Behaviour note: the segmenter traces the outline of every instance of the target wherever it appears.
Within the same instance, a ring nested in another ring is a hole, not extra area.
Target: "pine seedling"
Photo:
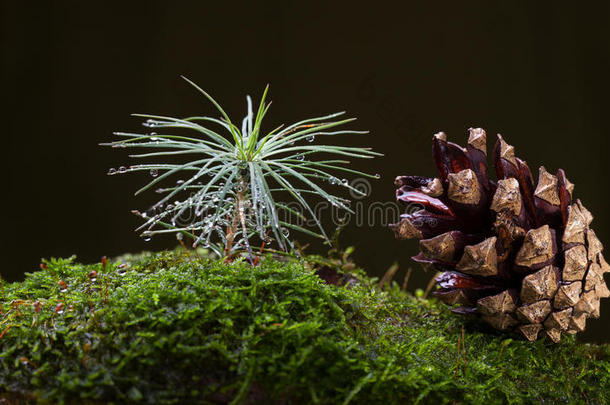
[[[269,132],[263,132],[262,123],[271,103],[266,103],[268,86],[266,86],[255,114],[251,97],[247,97],[247,114],[239,126],[233,123],[221,106],[206,92],[190,80],[183,78],[212,103],[221,117],[195,116],[181,119],[157,115],[133,114],[146,119],[143,125],[156,131],[144,134],[120,132],[115,133],[122,140],[101,144],[115,148],[142,148],[150,151],[129,156],[135,158],[174,158],[189,154],[195,157],[184,163],[158,163],[140,164],[109,170],[108,174],[147,171],[154,179],[137,191],[136,195],[154,188],[163,196],[146,212],[133,211],[145,221],[137,229],[146,240],[158,234],[174,233],[178,239],[189,237],[193,239],[193,246],[207,247],[220,256],[231,258],[237,253],[246,251],[252,263],[251,241],[255,237],[269,245],[274,240],[281,251],[291,251],[294,246],[289,231],[297,231],[329,241],[318,211],[313,208],[312,197],[320,197],[337,209],[350,212],[349,200],[327,191],[327,185],[338,186],[351,190],[352,195],[363,195],[362,191],[352,187],[346,179],[340,180],[337,174],[346,173],[371,178],[380,177],[351,169],[347,158],[370,158],[381,155],[368,148],[319,144],[313,141],[330,136],[345,134],[363,134],[368,132],[335,128],[352,122],[354,118],[337,120],[344,112],[303,120],[287,126],[280,126]],[[178,181],[170,187],[160,188],[161,183],[177,177]],[[174,134],[176,130],[191,130],[196,135],[188,136]],[[280,201],[279,196],[290,196],[290,201]]]

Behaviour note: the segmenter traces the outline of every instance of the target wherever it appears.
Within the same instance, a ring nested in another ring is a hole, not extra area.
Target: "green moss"
[[[107,264],[80,265],[71,259],[47,261],[48,268],[28,275],[24,282],[5,285],[2,292],[2,323],[0,329],[0,388],[7,398],[34,398],[42,402],[84,402],[213,403],[238,402],[251,403],[520,403],[608,403],[610,399],[610,347],[582,344],[570,338],[557,345],[541,342],[531,343],[495,333],[453,315],[437,303],[402,293],[395,284],[383,291],[360,273],[361,282],[348,288],[326,284],[313,273],[307,260],[282,262],[268,258],[256,269],[242,263],[227,265],[218,261],[190,259],[176,251],[121,258],[128,266],[118,269],[119,261]],[[89,283],[91,271],[97,271],[96,282]],[[463,326],[466,333],[457,353]],[[67,284],[66,292],[62,292],[61,280]]]

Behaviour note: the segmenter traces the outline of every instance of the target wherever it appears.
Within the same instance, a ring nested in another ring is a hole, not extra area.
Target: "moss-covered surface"
[[[80,265],[71,260],[49,260],[46,269],[29,274],[24,282],[3,285],[0,337],[0,396],[12,401],[27,398],[41,402],[94,403],[366,403],[608,403],[610,399],[610,347],[581,344],[572,338],[556,345],[545,342],[530,343],[491,332],[453,315],[437,303],[401,292],[395,284],[381,291],[360,272],[360,281],[347,288],[324,283],[305,261],[279,262],[269,258],[255,269],[244,263],[226,265],[218,261],[189,258],[177,251],[129,257],[109,264]],[[464,340],[457,347],[464,327]]]

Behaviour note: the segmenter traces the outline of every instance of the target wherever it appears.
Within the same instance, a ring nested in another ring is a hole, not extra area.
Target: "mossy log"
[[[122,257],[115,261],[86,265],[76,263],[73,258],[47,260],[40,270],[27,275],[24,282],[5,284],[2,289],[0,340],[0,401],[7,403],[337,403],[387,404],[426,403],[582,403],[610,403],[610,346],[584,344],[569,336],[558,345],[543,341],[531,343],[510,335],[504,335],[454,315],[436,301],[423,299],[402,291],[394,282],[380,290],[376,282],[357,269],[345,286],[330,285],[316,274],[321,257],[278,261],[268,257],[255,268],[245,263],[228,264],[175,251]]]

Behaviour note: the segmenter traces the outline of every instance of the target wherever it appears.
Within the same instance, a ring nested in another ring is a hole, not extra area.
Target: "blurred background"
[[[489,137],[501,132],[537,174],[539,164],[552,171],[562,167],[576,186],[575,193],[595,215],[596,234],[608,245],[610,240],[608,146],[608,105],[610,61],[609,6],[547,6],[540,2],[410,2],[399,7],[285,1],[275,5],[259,2],[7,2],[2,3],[2,30],[3,154],[8,190],[5,194],[2,278],[12,282],[37,269],[41,257],[77,256],[83,262],[98,261],[101,256],[174,247],[176,240],[170,236],[145,242],[133,230],[140,222],[129,210],[147,208],[155,195],[133,197],[133,192],[147,180],[146,175],[106,176],[108,168],[131,163],[124,152],[101,147],[97,143],[113,140],[112,131],[145,131],[131,114],[137,112],[177,116],[216,114],[210,105],[178,76],[185,75],[212,94],[237,121],[245,114],[245,94],[258,98],[268,82],[272,104],[266,128],[344,109],[359,119],[351,128],[371,130],[371,134],[337,139],[340,144],[372,147],[386,156],[370,161],[354,161],[355,168],[381,174],[364,203],[394,202],[393,177],[402,174],[436,175],[431,156],[431,136],[442,129],[453,142],[466,143],[468,127],[485,127]],[[381,224],[369,226],[350,223],[341,236],[343,246],[356,246],[355,261],[378,277],[395,261],[400,265],[397,277],[401,281],[418,244],[398,240]],[[604,300],[601,319],[589,322],[584,340],[610,342],[610,300]],[[423,288],[432,275],[415,267],[408,289]],[[317,242],[307,251],[324,253],[327,248]]]

